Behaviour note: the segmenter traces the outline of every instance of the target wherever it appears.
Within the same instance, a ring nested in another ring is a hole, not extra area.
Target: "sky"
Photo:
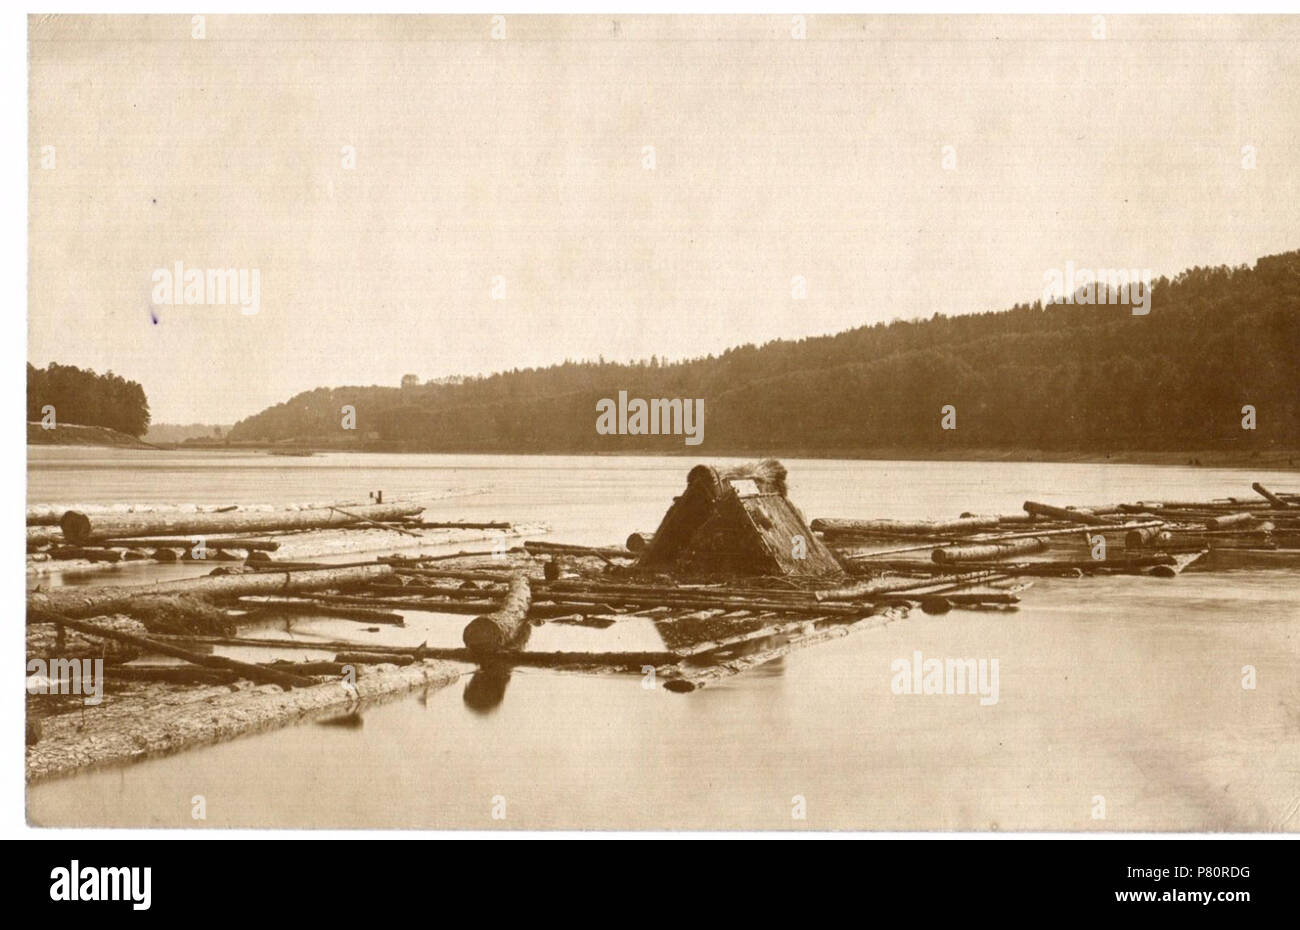
[[[145,386],[155,423],[231,423],[310,388],[491,372],[585,359],[690,358],[742,344],[816,335],[894,319],[998,310],[1040,298],[1047,272],[1066,267],[1151,269],[1158,276],[1196,265],[1241,264],[1300,245],[1300,19],[1208,17],[742,17],[234,17],[146,16],[31,18],[28,361],[110,369]],[[182,268],[256,270],[261,292],[256,314],[232,306],[159,304],[155,271]]]

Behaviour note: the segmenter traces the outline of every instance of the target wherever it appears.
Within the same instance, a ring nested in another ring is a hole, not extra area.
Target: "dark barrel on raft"
[[[509,583],[502,605],[494,612],[476,617],[463,630],[463,642],[475,655],[490,655],[510,650],[519,639],[528,622],[527,616],[531,601],[531,588],[526,576],[520,574],[514,576]]]

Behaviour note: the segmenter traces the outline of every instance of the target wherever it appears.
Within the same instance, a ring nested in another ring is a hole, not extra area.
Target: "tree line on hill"
[[[1262,258],[1252,267],[1198,267],[1152,282],[1148,314],[1135,315],[1129,305],[1033,302],[1002,311],[876,324],[822,337],[743,345],[718,355],[671,363],[575,362],[441,383],[325,388],[305,392],[235,424],[230,441],[349,443],[423,451],[544,452],[682,451],[681,436],[598,434],[596,402],[608,397],[705,399],[704,449],[720,453],[853,454],[879,449],[946,450],[965,448],[1111,451],[1205,449],[1234,444],[1296,448],[1300,436],[1300,251]],[[353,430],[345,430],[344,404],[354,409]],[[943,410],[950,405],[956,413],[945,430]]]
[[[39,368],[27,363],[27,418],[29,422],[51,421],[56,425],[65,424],[106,427],[139,438],[148,430],[150,415],[147,398],[141,384],[123,378],[110,371],[102,375],[90,370],[51,362],[47,368]]]

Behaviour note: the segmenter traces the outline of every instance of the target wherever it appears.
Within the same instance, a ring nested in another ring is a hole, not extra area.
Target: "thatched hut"
[[[786,496],[786,468],[772,459],[737,467],[696,466],[688,473],[686,491],[676,499],[636,563],[638,568],[688,574],[729,575],[839,576],[843,573],[834,556],[810,529],[801,514]]]

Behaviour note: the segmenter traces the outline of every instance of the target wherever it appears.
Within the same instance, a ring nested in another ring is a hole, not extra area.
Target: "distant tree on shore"
[[[91,370],[52,363],[44,370],[27,363],[27,420],[42,421],[46,406],[53,406],[56,423],[106,427],[137,437],[142,436],[148,429],[150,418],[148,402],[142,386],[137,382],[124,379],[110,371],[102,375]]]
[[[596,401],[627,391],[632,398],[704,398],[706,411],[703,450],[843,455],[878,450],[1026,449],[1099,451],[1300,448],[1300,251],[1258,259],[1255,266],[1195,268],[1152,282],[1149,313],[1137,316],[1126,305],[1033,302],[998,312],[899,320],[820,337],[740,346],[715,357],[633,364],[578,362],[405,388],[361,387],[316,388],[240,422],[230,430],[230,440],[341,442],[339,406],[352,404],[382,441],[419,451],[582,452],[683,450],[681,436],[603,436],[596,433]],[[956,429],[941,428],[941,408],[954,407]],[[1258,411],[1255,429],[1243,429],[1243,407]]]

